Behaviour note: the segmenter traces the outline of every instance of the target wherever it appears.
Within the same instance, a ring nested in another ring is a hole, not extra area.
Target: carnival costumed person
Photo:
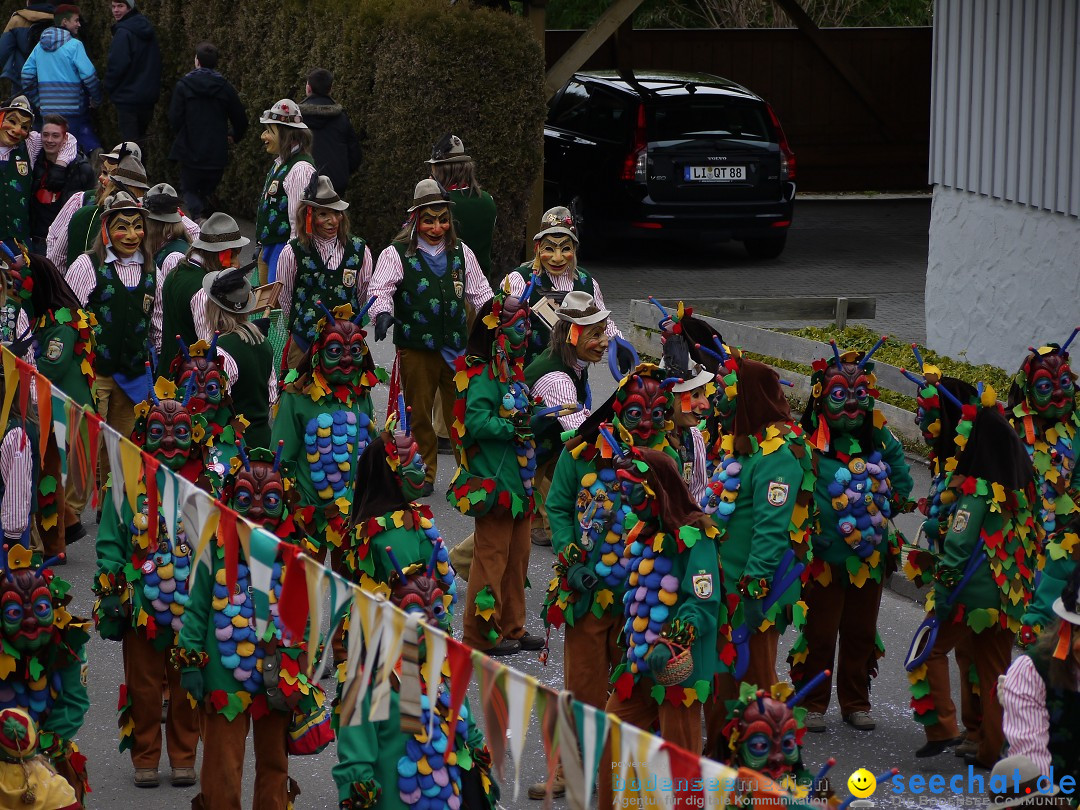
[[[532,313],[532,332],[526,363],[530,363],[547,348],[550,342],[550,332],[556,321],[554,309],[568,292],[573,291],[588,293],[600,309],[606,308],[598,282],[577,263],[579,240],[574,219],[569,209],[558,206],[547,210],[541,218],[541,229],[533,236],[534,256],[532,264],[526,264],[509,273],[503,281],[504,286],[508,281],[511,294],[521,296],[532,277],[537,279],[529,288],[531,292],[528,300]],[[613,320],[608,319],[604,330],[609,339],[622,335]]]
[[[466,701],[456,721],[455,742],[456,762],[450,762],[445,751],[449,734],[449,692],[441,683],[433,702],[422,680],[420,694],[407,700],[399,680],[391,690],[388,719],[369,723],[370,691],[351,718],[338,716],[338,762],[333,769],[341,808],[402,808],[422,804],[421,792],[433,807],[493,808],[499,790],[491,778],[491,758]],[[424,470],[417,445],[407,425],[392,419],[382,435],[374,439],[362,456],[358,466],[352,543],[345,557],[346,576],[367,590],[387,595],[393,603],[410,613],[419,612],[423,621],[449,633],[457,596],[455,574],[429,507],[413,500],[424,484]],[[339,667],[339,679],[345,681],[345,666]],[[428,722],[434,722],[432,736],[427,735]],[[349,687],[343,683],[343,698]]]
[[[728,395],[737,404],[732,433],[720,437],[722,458],[711,479],[702,507],[712,518],[719,531],[720,554],[733,643],[718,652],[723,662],[734,667],[732,673],[721,673],[716,699],[706,707],[706,724],[711,748],[715,748],[726,722],[724,702],[738,696],[738,682],[749,682],[767,690],[778,681],[775,666],[779,636],[790,623],[800,628],[806,607],[800,602],[802,564],[809,552],[810,509],[815,480],[812,457],[801,429],[793,420],[776,372],[756,360],[737,360],[737,383]]]
[[[144,366],[151,358],[149,335],[156,288],[152,262],[143,253],[145,233],[144,210],[130,194],[120,191],[102,200],[101,229],[93,250],[78,257],[69,268],[66,280],[82,306],[96,321],[93,327],[96,341],[95,394],[98,412],[108,425],[125,437],[131,434],[135,421],[134,404],[147,399],[149,387]],[[107,454],[102,453],[100,482],[104,486],[109,467]]]
[[[674,462],[665,454],[635,447],[625,451],[630,460],[616,473],[628,487],[631,510],[624,525],[626,531],[622,562],[627,572],[626,596],[623,602],[625,656],[616,671],[605,711],[643,730],[659,726],[659,734],[666,742],[693,753],[702,750],[701,730],[702,704],[709,699],[717,669],[718,627],[727,623],[716,543],[717,532],[711,521],[695,506]],[[609,738],[601,760],[597,808],[613,809],[613,776],[620,772]],[[657,807],[643,794],[639,807]]]
[[[492,297],[491,288],[470,248],[458,239],[452,223],[449,197],[436,181],[427,178],[416,185],[406,224],[393,241],[379,256],[369,291],[376,299],[370,313],[375,325],[375,341],[384,339],[391,325],[395,323],[394,342],[398,350],[397,361],[406,404],[412,411],[412,426],[428,473],[423,497],[432,494],[437,470],[437,441],[432,416],[436,395],[441,398],[443,415],[452,414],[455,397],[455,362],[465,351],[469,333],[469,307],[477,314]]]
[[[14,249],[14,239],[25,244],[29,238],[29,206],[32,183],[32,169],[42,149],[40,132],[31,131],[35,111],[26,96],[18,95],[0,106],[0,239]],[[66,165],[77,156],[76,138],[66,132],[57,161],[58,165]]]
[[[333,548],[334,569],[339,571],[342,540],[346,531],[346,518],[351,513],[356,463],[373,434],[371,389],[386,378],[385,372],[375,367],[362,328],[362,314],[354,319],[352,307],[347,304],[325,313],[316,325],[316,337],[302,363],[287,375],[272,430],[272,440],[284,442],[283,458],[297,459],[298,509],[306,532],[315,545],[317,559],[324,560],[328,548]]]
[[[145,247],[147,254],[153,257],[157,289],[151,327],[151,336],[156,351],[160,354],[162,346],[162,328],[163,314],[162,299],[164,283],[173,270],[183,262],[192,242],[186,230],[179,210],[180,200],[174,188],[170,185],[162,183],[151,187],[143,199],[143,206],[146,212],[146,230]]]
[[[1011,756],[1028,756],[1043,776],[1053,774],[1051,783],[1061,784],[1063,778],[1080,779],[1080,757],[1075,740],[1075,731],[1080,721],[1080,631],[1080,605],[1080,568],[1075,568],[1052,606],[1054,620],[1047,623],[1034,645],[1012,662],[999,689],[999,697],[1003,711],[1003,727]]]
[[[211,334],[207,322],[207,296],[203,288],[204,277],[209,273],[238,266],[239,251],[250,242],[241,233],[234,218],[218,211],[205,221],[198,237],[192,243],[183,262],[172,271],[161,286],[162,312],[162,342],[159,368],[169,368],[178,351],[177,334],[188,346],[199,340],[210,340]]]
[[[86,759],[73,741],[83,724],[89,705],[86,683],[86,644],[89,638],[90,621],[68,612],[70,584],[55,575],[48,565],[61,561],[54,558],[41,565],[32,564],[32,552],[17,540],[6,536],[6,549],[0,565],[4,570],[0,580],[0,635],[10,664],[0,681],[0,709],[22,709],[37,724],[40,734],[40,752],[69,783],[79,801],[88,789]],[[5,480],[4,504],[6,516],[9,481]]]
[[[244,436],[248,422],[235,410],[231,393],[231,379],[237,376],[235,361],[224,356],[217,348],[218,335],[214,334],[209,343],[201,340],[187,347],[179,337],[175,338],[181,352],[172,359],[167,379],[183,392],[190,391],[189,410],[202,416],[207,432],[203,443],[207,451],[206,462],[214,487],[218,487],[231,466],[231,460],[236,456],[236,440]]]
[[[217,345],[229,383],[234,412],[248,422],[244,433],[245,441],[255,447],[265,447],[271,444],[269,413],[278,396],[278,379],[274,367],[273,348],[259,325],[247,318],[255,308],[256,300],[248,277],[252,264],[242,267],[210,272],[203,279],[203,290],[207,298],[207,324],[212,333],[218,336]]]
[[[763,801],[763,797],[782,791],[805,804],[815,799],[814,807],[839,805],[839,800],[832,800],[831,792],[822,787],[822,781],[830,766],[823,768],[816,778],[807,768],[803,760],[803,740],[808,729],[805,724],[806,709],[798,704],[807,696],[805,689],[795,693],[789,683],[775,683],[768,692],[748,683],[741,683],[738,697],[727,702],[728,724],[724,727],[719,750],[707,752],[711,757],[741,771],[749,769],[756,778],[744,778],[740,772],[739,795],[731,797],[732,806],[749,808],[758,805],[774,806],[773,802]]]
[[[274,560],[269,582],[270,618],[263,636],[257,630],[250,563],[240,553],[234,589],[229,590],[225,546],[219,535],[212,546],[210,567],[198,571],[189,597],[173,658],[184,689],[197,701],[203,751],[199,794],[191,803],[196,810],[231,810],[241,806],[246,738],[251,727],[255,766],[253,810],[286,810],[300,790],[288,772],[287,736],[294,713],[323,703],[321,688],[307,679],[298,660],[304,652],[304,644],[282,644],[283,629],[276,610],[282,587],[283,562],[279,554]],[[282,459],[280,444],[276,453],[264,448],[245,448],[242,444],[222,487],[221,500],[241,517],[275,535],[282,543],[303,548],[304,536],[292,518],[296,490],[290,463]]]
[[[560,408],[551,418],[534,419],[537,467],[535,480],[536,508],[531,536],[533,544],[545,546],[552,543],[545,504],[555,466],[563,448],[562,432],[576,430],[589,415],[592,399],[588,378],[589,366],[601,362],[608,345],[606,325],[611,312],[598,306],[590,294],[575,291],[567,294],[556,311],[557,322],[552,330],[551,345],[525,368],[525,380],[536,400],[542,402],[546,409]]]
[[[834,346],[833,358],[814,360],[811,393],[801,424],[813,451],[818,475],[814,493],[819,515],[818,526],[811,539],[814,558],[808,568],[809,579],[802,593],[807,612],[806,623],[789,656],[793,683],[799,686],[826,669],[836,674],[837,696],[844,721],[858,730],[873,730],[869,685],[884,649],[876,630],[884,580],[899,567],[900,539],[888,522],[906,509],[913,482],[901,444],[886,426],[884,416],[875,406],[877,394],[872,356],[874,352],[839,352]],[[824,715],[831,697],[831,677],[807,696],[805,726],[811,732],[825,731]],[[835,669],[834,662],[838,637],[840,653]]]
[[[55,770],[40,750],[40,738],[37,725],[26,711],[16,708],[0,708],[0,806],[30,810],[80,810],[82,804],[70,783]]]
[[[1076,407],[1076,375],[1071,369],[1068,347],[1076,331],[1063,346],[1051,344],[1030,352],[1014,377],[1009,393],[1007,414],[1033,463],[1037,493],[1036,525],[1040,547],[1044,560],[1041,574],[1032,600],[1024,616],[1020,639],[1022,644],[1032,643],[1039,632],[1054,621],[1053,605],[1080,558],[1080,496],[1077,491],[1080,480],[1073,481],[1076,462],[1075,442],[1080,420]]]
[[[480,187],[474,159],[466,153],[462,140],[457,135],[447,134],[433,147],[431,159],[427,161],[433,179],[446,189],[453,204],[453,219],[456,232],[462,241],[472,249],[486,278],[492,279],[491,260],[491,250],[497,216],[497,207],[491,195]]]
[[[668,441],[678,455],[681,473],[693,499],[698,503],[703,499],[708,481],[706,442],[699,426],[711,411],[711,396],[715,388],[715,372],[693,358],[698,352],[684,326],[685,318],[692,313],[680,301],[675,315],[661,322],[663,346],[663,367],[666,373],[679,379],[671,388],[675,400],[672,418],[674,429],[668,432]]]
[[[916,753],[917,757],[936,756],[960,741],[949,681],[947,653],[965,641],[979,687],[979,718],[964,717],[968,740],[977,751],[964,757],[969,764],[990,769],[999,757],[1003,740],[1001,707],[995,686],[1010,664],[1012,643],[1031,595],[1038,551],[1033,508],[1034,488],[1031,464],[990,387],[965,402],[955,394],[962,389],[947,378],[921,388],[918,396],[924,431],[931,432],[927,419],[938,419],[935,458],[946,459],[943,476],[935,481],[936,497],[930,511],[948,501],[956,504],[941,528],[940,550],[932,570],[933,595],[927,598],[927,611],[937,628],[936,635],[917,633],[907,663],[915,719],[924,726],[927,742]],[[934,408],[942,397],[949,398],[951,407]],[[943,444],[950,437],[954,443],[952,450]],[[936,404],[928,401],[930,393],[938,397]],[[909,555],[909,568],[915,558]]]
[[[362,238],[351,234],[347,210],[350,204],[338,196],[328,177],[313,174],[296,210],[295,237],[283,247],[277,261],[277,280],[282,286],[279,299],[290,340],[284,366],[295,369],[314,340],[316,323],[322,316],[317,300],[329,309],[349,303],[357,313],[367,304],[367,292],[372,272],[371,250]]]
[[[168,709],[164,726],[173,786],[189,786],[197,782],[194,767],[199,734],[197,714],[188,701],[177,670],[170,665],[170,655],[183,621],[184,608],[188,602],[188,577],[197,538],[189,537],[181,519],[174,530],[158,509],[152,517],[146,483],[128,482],[126,494],[116,489],[117,481],[107,485],[96,546],[98,569],[94,585],[96,629],[104,640],[122,641],[125,681],[121,688],[119,726],[121,730],[120,751],[131,749],[136,787],[157,788],[162,732],[162,685],[168,680]],[[193,382],[179,400],[175,385],[160,377],[146,401],[139,404],[131,440],[163,465],[203,490],[211,490],[205,472],[205,423],[203,417],[189,408]],[[139,511],[133,512],[128,500],[133,498]]]
[[[458,394],[450,427],[454,441],[461,449],[461,462],[447,493],[447,501],[465,515],[475,519],[475,544],[463,620],[465,644],[494,656],[543,648],[544,640],[525,631],[525,583],[529,560],[536,444],[531,425],[533,405],[524,381],[524,360],[529,334],[529,310],[526,302],[502,290],[478,313],[465,356],[458,360],[455,382]]]
[[[290,239],[297,237],[296,218],[303,192],[317,173],[311,155],[312,133],[304,122],[299,106],[292,100],[286,98],[278,101],[259,118],[264,130],[260,137],[266,152],[274,156],[274,162],[265,180],[258,207],[256,222],[256,241],[260,248],[258,260],[261,285],[277,280],[277,262],[281,252]]]

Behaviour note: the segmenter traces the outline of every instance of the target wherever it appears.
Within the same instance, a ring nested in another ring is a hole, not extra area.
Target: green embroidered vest
[[[139,280],[133,288],[127,288],[119,277],[112,263],[104,263],[98,267],[96,285],[88,299],[86,310],[96,316],[97,324],[94,328],[97,338],[95,371],[100,376],[112,376],[118,372],[133,378],[144,373],[146,361],[150,359],[149,350],[149,330],[156,289],[155,275],[142,267]]]
[[[25,242],[29,232],[29,202],[32,182],[30,161],[26,142],[23,141],[11,150],[6,161],[0,162],[0,215],[2,219],[0,238],[4,240],[17,239],[21,242]]]
[[[1037,650],[1028,653],[1045,685],[1046,693],[1046,704],[1049,717],[1049,737],[1048,748],[1050,752],[1055,782],[1059,782],[1062,777],[1069,776],[1080,781],[1080,692],[1070,689],[1059,689],[1051,687],[1049,681],[1049,658]]]
[[[84,199],[84,205],[73,214],[68,226],[68,237],[66,257],[68,268],[83,253],[91,249],[100,230],[101,210],[94,202],[94,192],[86,192]]]
[[[365,243],[361,237],[352,236],[345,244],[343,257],[340,265],[334,269],[327,268],[314,244],[305,249],[295,238],[290,243],[296,259],[296,268],[290,313],[289,332],[300,347],[306,351],[316,337],[316,327],[319,320],[324,317],[320,308],[315,305],[318,299],[331,311],[337,306],[356,301],[357,277],[364,261]]]
[[[67,394],[81,406],[94,406],[94,399],[90,387],[81,367],[84,357],[74,354],[73,350],[78,334],[70,325],[53,322],[35,331],[35,337],[40,348],[37,359],[39,371],[57,388]]]
[[[529,352],[527,358],[527,364],[533,361],[542,352],[547,348],[550,342],[550,328],[537,316],[533,316],[531,326],[531,334]],[[538,276],[538,280],[530,296],[530,307],[536,306],[545,295],[556,295],[560,297],[565,294],[555,291],[552,281],[546,272],[541,271]],[[578,266],[575,276],[572,290],[583,292],[593,295],[595,289],[593,280],[590,274]],[[532,264],[526,264],[519,267],[517,271],[527,283],[532,273]]]
[[[190,244],[186,239],[180,238],[176,238],[167,243],[154,254],[154,263],[159,270],[168,256],[175,252],[186,254]]]
[[[575,388],[577,396],[577,402],[587,406],[587,401],[590,397],[588,382],[588,365],[583,369],[580,377],[573,369],[567,367],[560,357],[549,347],[525,368],[524,373],[526,382],[532,389],[538,380],[551,372],[563,372],[569,377]],[[557,417],[540,417],[534,421],[534,433],[537,444],[537,458],[538,466],[562,448],[561,436],[563,428]]]
[[[447,347],[461,352],[465,347],[468,335],[466,307],[464,297],[465,267],[462,245],[459,240],[452,254],[447,256],[447,270],[440,279],[429,267],[420,249],[411,256],[405,256],[406,245],[394,243],[402,263],[403,275],[394,296],[394,313],[398,323],[394,333],[394,342],[397,347],[435,351]]]
[[[245,342],[237,333],[228,333],[219,338],[218,345],[232,357],[237,364],[238,378],[231,390],[234,412],[244,416],[250,424],[244,435],[247,446],[270,449],[269,402],[268,382],[273,364],[273,348],[268,340],[256,345]]]
[[[288,197],[284,187],[285,178],[294,166],[300,162],[311,164],[313,159],[307,154],[295,154],[272,170],[267,175],[257,211],[256,234],[258,244],[265,246],[285,243],[289,238],[291,227],[288,214]]]
[[[162,346],[159,364],[162,374],[167,374],[171,361],[179,351],[175,335],[180,335],[186,345],[190,346],[198,340],[191,307],[192,300],[197,292],[202,289],[202,283],[205,273],[203,269],[184,260],[169,275],[162,288]]]

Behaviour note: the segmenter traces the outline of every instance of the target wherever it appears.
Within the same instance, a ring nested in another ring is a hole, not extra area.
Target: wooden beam
[[[856,70],[852,68],[844,57],[824,37],[821,30],[805,11],[798,0],[774,0],[775,4],[783,10],[809,39],[827,61],[831,65],[866,106],[877,121],[887,141],[892,142],[895,138],[895,129],[890,123],[891,117],[885,105],[881,103]]]
[[[615,0],[588,30],[584,32],[547,73],[545,87],[548,99],[554,95],[566,82],[604,43],[640,5],[644,0]]]

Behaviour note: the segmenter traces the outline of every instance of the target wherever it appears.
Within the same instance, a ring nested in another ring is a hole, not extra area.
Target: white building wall
[[[926,292],[927,345],[946,355],[976,363],[989,363],[1013,372],[1018,367],[1028,346],[1064,341],[1075,326],[1080,325],[1080,225],[1075,217],[1047,212],[939,185],[934,189],[929,241],[929,255]]]

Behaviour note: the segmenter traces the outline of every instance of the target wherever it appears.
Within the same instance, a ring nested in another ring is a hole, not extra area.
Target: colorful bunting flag
[[[575,701],[573,707],[576,729],[580,743],[584,776],[585,797],[591,797],[593,787],[605,742],[608,736],[612,720],[609,715],[587,704]]]
[[[54,390],[50,399],[51,403],[52,427],[56,442],[59,457],[61,476],[61,485],[66,488],[68,473],[68,423],[66,402],[63,397]]]
[[[442,669],[447,657],[447,645],[446,636],[441,632],[431,627],[425,627],[423,638],[426,654],[423,666],[423,674],[429,699],[433,701],[437,698],[442,680]],[[429,722],[427,731],[429,739],[433,733],[436,712],[429,712]]]
[[[389,718],[391,682],[391,677],[395,672],[396,666],[401,654],[404,633],[405,615],[402,611],[398,610],[388,601],[384,601],[379,604],[379,620],[383,626],[382,637],[379,652],[379,663],[377,677],[372,693],[370,710],[368,719],[373,722],[383,721]]]
[[[586,777],[582,762],[583,758],[578,744],[579,738],[577,715],[575,708],[576,703],[571,692],[563,690],[559,693],[557,704],[557,731],[556,740],[566,788],[566,800],[571,810],[588,810],[591,804],[592,791],[590,778],[588,792],[586,792]]]
[[[524,751],[524,746],[537,695],[538,683],[533,679],[523,673],[507,668],[505,682],[507,709],[509,721],[509,740],[515,768],[514,779],[514,799],[517,803],[520,786],[520,767]]]
[[[101,437],[104,444],[111,471],[111,493],[113,505],[117,515],[121,515],[124,495],[123,457],[121,453],[120,434],[106,424],[101,424]]]

